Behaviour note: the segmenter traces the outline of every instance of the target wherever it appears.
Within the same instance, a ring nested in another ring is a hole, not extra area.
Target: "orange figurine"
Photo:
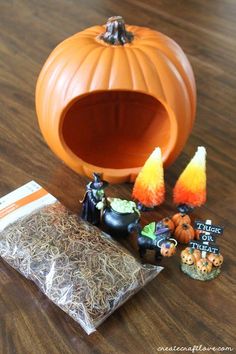
[[[164,175],[161,150],[159,147],[154,150],[145,163],[139,174],[136,179],[134,186],[132,195],[134,199],[138,200],[139,204],[139,208],[144,211],[159,205],[163,203],[165,195]]]
[[[205,147],[200,146],[197,150],[194,156],[189,163],[182,173],[177,181],[173,191],[173,199],[174,203],[178,205],[178,210],[183,213],[186,213],[190,211],[195,207],[198,207],[204,204],[206,200],[206,151]]]

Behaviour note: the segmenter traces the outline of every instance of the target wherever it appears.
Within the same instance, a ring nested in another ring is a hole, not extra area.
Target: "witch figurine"
[[[104,188],[108,186],[108,182],[101,180],[101,176],[97,173],[93,173],[93,177],[94,179],[93,181],[88,183],[87,186],[85,194],[82,201],[80,202],[84,205],[82,205],[82,211],[81,215],[82,219],[96,226],[100,224],[101,215],[101,211],[106,205],[106,199],[104,191]]]

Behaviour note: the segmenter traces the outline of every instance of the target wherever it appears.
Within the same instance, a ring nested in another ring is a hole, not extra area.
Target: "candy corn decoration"
[[[206,149],[201,146],[197,150],[194,156],[182,173],[177,181],[173,191],[173,200],[176,205],[185,204],[194,207],[200,206],[205,203],[206,199]]]
[[[161,204],[164,200],[165,192],[164,179],[164,175],[162,159],[161,150],[160,148],[156,148],[149,157],[145,163],[136,179],[134,186],[132,195],[134,199],[135,199],[144,206],[150,208]]]

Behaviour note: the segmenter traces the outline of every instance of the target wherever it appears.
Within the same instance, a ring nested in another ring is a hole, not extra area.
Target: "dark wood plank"
[[[75,322],[49,301],[37,288],[2,261],[0,265],[0,352],[5,354],[104,353],[157,353],[160,346],[187,346],[194,345],[235,347],[235,268],[233,264],[236,244],[235,231],[236,170],[235,157],[236,125],[235,93],[236,85],[235,73],[236,61],[235,25],[236,5],[234,0],[191,0],[187,1],[155,0],[146,1],[136,0],[124,0],[120,2],[105,0],[74,0],[62,1],[11,0],[0,2],[0,27],[2,40],[0,46],[1,109],[0,114],[0,195],[4,195],[31,179],[35,179],[72,210],[79,211],[79,202],[87,180],[75,174],[56,158],[46,145],[39,131],[35,112],[34,99],[35,84],[40,70],[50,51],[62,40],[85,27],[99,23],[104,23],[107,17],[116,14],[124,16],[127,23],[149,26],[166,33],[180,44],[188,55],[196,76],[198,91],[198,106],[196,122],[186,147],[176,162],[166,172],[167,202],[155,212],[145,214],[144,223],[175,212],[171,200],[171,192],[176,179],[198,145],[206,145],[208,153],[208,200],[206,206],[195,211],[195,217],[203,220],[207,218],[225,226],[225,235],[218,241],[225,259],[222,275],[211,283],[202,283],[191,280],[179,271],[179,254],[172,259],[162,261],[165,269],[161,274],[107,320],[94,335],[87,336]],[[109,186],[109,195],[130,198],[131,185]],[[136,254],[135,240],[131,236],[129,247]]]

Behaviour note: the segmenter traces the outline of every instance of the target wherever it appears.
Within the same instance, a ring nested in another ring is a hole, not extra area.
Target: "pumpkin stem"
[[[186,230],[187,229],[189,228],[189,225],[185,223],[183,223],[182,226],[182,228]]]
[[[106,24],[106,31],[99,36],[98,39],[102,40],[107,43],[113,45],[123,45],[127,43],[131,43],[133,39],[134,38],[133,33],[126,31],[124,19],[120,16],[114,16],[109,18]]]

